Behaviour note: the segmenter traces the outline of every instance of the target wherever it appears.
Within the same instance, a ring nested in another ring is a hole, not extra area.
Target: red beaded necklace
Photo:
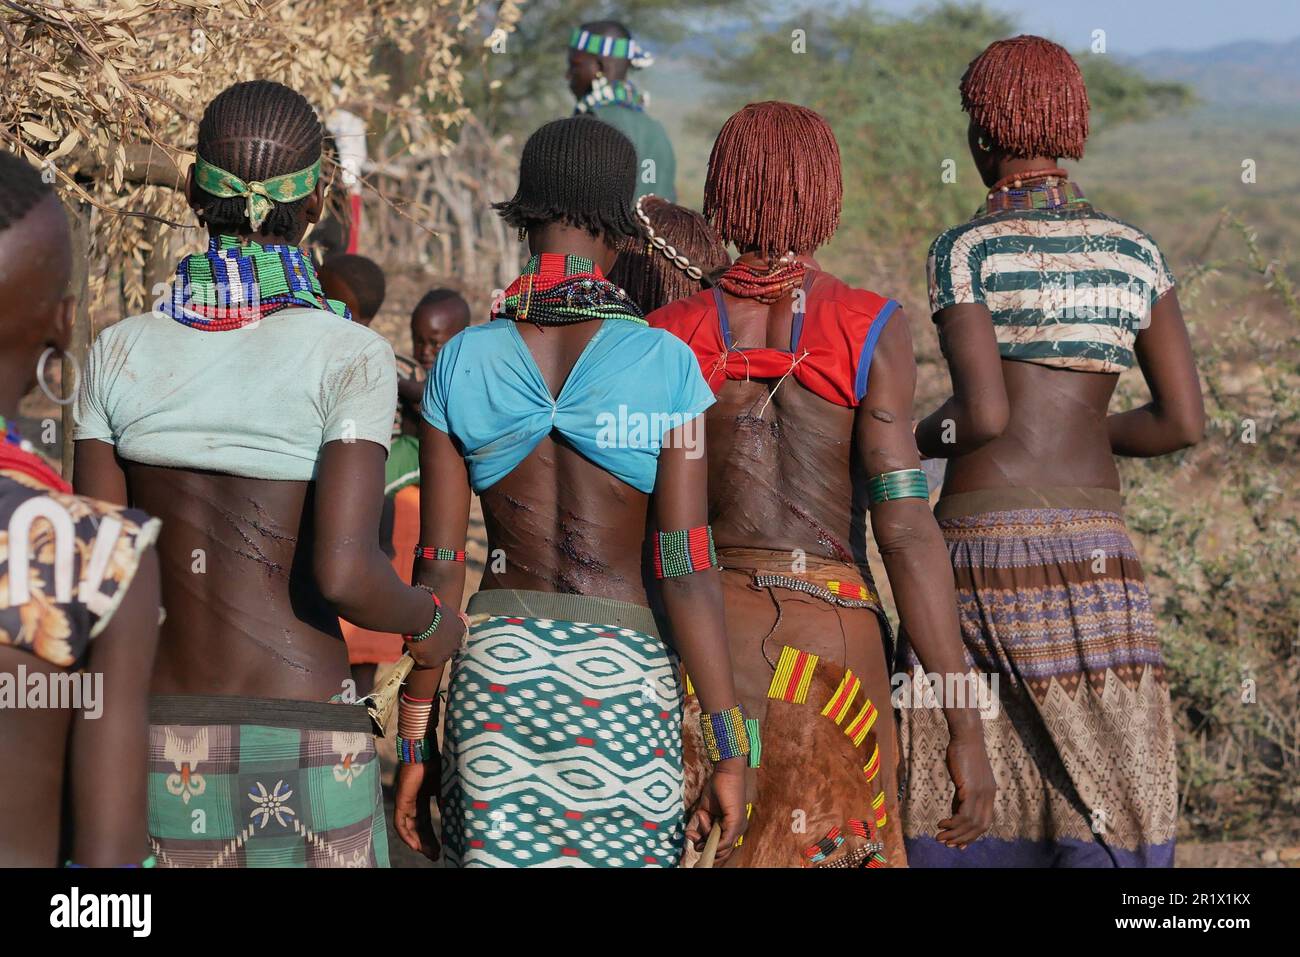
[[[35,451],[31,444],[22,439],[15,426],[0,417],[0,431],[3,431],[3,438],[0,442],[0,472],[8,471],[23,474],[49,488],[62,493],[71,493],[72,489]]]
[[[762,270],[751,261],[740,259],[731,265],[718,281],[718,286],[725,292],[736,297],[754,299],[763,304],[771,304],[777,302],[802,283],[806,272],[806,265],[799,260],[785,259],[766,264]]]

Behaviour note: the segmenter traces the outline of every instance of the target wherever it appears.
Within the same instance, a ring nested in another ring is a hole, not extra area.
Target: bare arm
[[[1150,324],[1137,332],[1135,354],[1152,396],[1152,401],[1138,408],[1108,416],[1107,421],[1112,450],[1117,456],[1153,457],[1171,453],[1198,443],[1204,435],[1205,415],[1200,383],[1176,292],[1170,291],[1158,300],[1152,310]]]
[[[322,594],[337,607],[340,616],[364,628],[388,633],[413,634],[422,632],[433,619],[434,609],[430,595],[401,581],[378,543],[378,531],[383,503],[385,453],[383,447],[373,442],[336,440],[326,443],[322,449],[316,485],[315,520],[316,539],[313,554],[313,570]]]
[[[87,439],[74,442],[73,485],[77,494],[113,504],[124,506],[129,505],[126,477],[113,445],[98,439]]]
[[[151,547],[142,554],[137,572],[111,621],[91,644],[86,673],[102,677],[99,716],[90,718],[85,708],[76,713],[72,726],[69,776],[73,814],[73,862],[85,866],[112,867],[139,864],[150,854],[147,838],[147,793],[149,729],[148,713],[149,689],[158,638],[160,597],[159,567],[155,550]]]
[[[704,571],[663,579],[660,584],[664,608],[672,630],[675,645],[690,675],[702,709],[707,712],[720,712],[736,706],[737,701],[724,620],[720,576],[714,568]],[[708,525],[707,486],[707,460],[702,429],[692,428],[689,424],[669,432],[660,455],[653,504],[655,525],[664,532]],[[684,431],[698,435],[700,440],[693,451],[682,447]]]
[[[725,625],[720,574],[715,568],[661,580],[660,593],[676,646],[694,686],[702,713],[727,711],[738,704]],[[667,433],[660,453],[653,502],[654,525],[661,531],[675,531],[708,525],[707,460],[703,422],[697,419]],[[708,790],[697,807],[688,811],[687,838],[697,850],[701,850],[715,821],[721,830],[716,863],[726,862],[745,827],[744,802],[746,760],[740,756],[715,763]],[[698,438],[692,448],[687,439]]]
[[[933,458],[946,458],[969,453],[1002,434],[1009,420],[1009,403],[1002,374],[1000,356],[990,313],[985,305],[968,303],[951,306],[940,311],[935,317],[941,348],[947,362],[954,393],[936,410],[921,421],[916,428],[916,442],[923,455]],[[946,431],[951,441],[944,441]]]
[[[965,675],[968,670],[960,636],[954,584],[948,553],[927,500],[908,498],[874,504],[870,509],[873,533],[882,556],[904,628],[927,673]],[[917,449],[909,427],[915,380],[915,364],[908,326],[900,313],[892,318],[881,336],[872,361],[867,393],[857,411],[855,440],[866,476],[919,467]],[[957,708],[945,700],[945,714],[951,738],[947,763],[957,789],[954,816],[942,822],[939,840],[960,846],[979,836],[992,822],[994,781],[984,748],[983,732],[978,712],[971,708]]]
[[[420,426],[421,518],[420,544],[427,546],[462,550],[466,544],[471,498],[468,471],[460,452],[447,434],[422,421]],[[430,645],[429,649],[413,646],[412,651],[424,669],[413,672],[407,691],[418,697],[430,697],[437,689],[442,673],[442,666],[456,651],[462,636],[455,624],[461,609],[465,585],[465,563],[459,562],[417,559],[414,568],[414,580],[433,589],[443,603],[444,623],[435,635],[419,645]]]

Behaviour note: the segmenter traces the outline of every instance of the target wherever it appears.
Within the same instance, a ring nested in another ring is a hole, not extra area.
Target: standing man
[[[633,143],[637,158],[636,199],[651,192],[672,202],[676,200],[675,185],[676,163],[672,145],[663,126],[646,112],[649,98],[627,80],[628,68],[639,69],[652,65],[654,59],[633,40],[627,27],[616,21],[592,21],[573,30],[569,46],[567,80],[571,91],[577,99],[575,114],[588,113],[620,130]]]
[[[717,401],[706,413],[710,520],[715,531],[733,668],[751,744],[746,796],[750,826],[734,862],[741,866],[825,866],[839,868],[902,866],[906,860],[898,817],[897,756],[884,637],[888,626],[865,560],[864,511],[868,511],[904,626],[930,673],[965,674],[952,578],[941,536],[931,512],[910,426],[915,373],[910,332],[895,300],[849,286],[812,263],[812,253],[832,237],[839,223],[842,195],[839,147],[820,115],[790,103],[768,102],[748,105],[725,123],[709,160],[703,211],[722,239],[742,252],[713,287],[654,311],[648,321],[690,344]],[[994,785],[977,712],[945,703],[946,771],[956,793],[931,835],[947,846],[964,847],[991,823]],[[686,739],[687,793],[707,775],[696,739]]]

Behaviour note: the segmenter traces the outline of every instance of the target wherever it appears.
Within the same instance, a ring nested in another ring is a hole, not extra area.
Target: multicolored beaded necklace
[[[1081,189],[1067,178],[1068,174],[1064,169],[1054,168],[1010,175],[995,183],[977,215],[1013,210],[1051,209],[1084,201],[1084,195]]]
[[[752,262],[742,258],[733,263],[720,278],[717,284],[726,293],[741,298],[750,298],[764,304],[771,304],[778,301],[803,282],[807,268],[803,262],[785,258],[766,264],[766,269],[760,269]]]
[[[607,280],[591,260],[572,255],[544,253],[532,256],[521,275],[508,286],[499,307],[493,311],[493,318],[505,317],[520,322],[529,322],[541,325],[565,325],[592,319],[617,318],[647,324],[642,311],[622,289]]]
[[[207,253],[186,256],[179,264],[170,299],[162,302],[160,311],[186,326],[205,331],[223,331],[245,327],[284,309],[298,307],[325,309],[350,319],[350,313],[341,302],[325,298],[311,261],[298,247],[285,244],[260,244],[228,235],[211,238]]]
[[[33,445],[22,437],[15,424],[9,422],[0,415],[0,431],[3,431],[3,440],[0,440],[0,472],[10,471],[23,474],[53,490],[64,493],[72,493],[72,487],[65,481],[37,454]]]
[[[648,97],[636,88],[630,81],[624,80],[611,81],[600,77],[593,83],[590,92],[576,102],[574,115],[591,112],[595,107],[611,104],[640,111],[644,110],[648,104]]]

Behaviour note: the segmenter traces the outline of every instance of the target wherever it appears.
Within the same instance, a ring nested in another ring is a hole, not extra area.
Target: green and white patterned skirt
[[[467,611],[493,616],[473,628],[453,661],[443,748],[443,833],[446,859],[451,866],[520,867],[673,867],[681,856],[683,841],[681,722],[682,696],[676,657],[658,636],[648,608],[610,600],[527,591],[491,590],[474,595]]]

